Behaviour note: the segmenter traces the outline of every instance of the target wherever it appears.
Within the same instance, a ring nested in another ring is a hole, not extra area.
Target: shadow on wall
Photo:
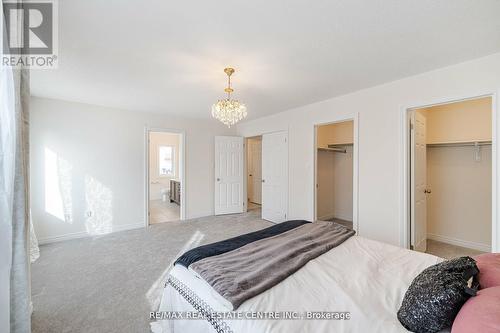
[[[44,186],[45,200],[44,207],[46,213],[65,223],[72,224],[74,217],[73,193],[76,189],[73,185],[73,168],[72,164],[49,148],[45,147],[44,152]],[[86,232],[90,235],[101,235],[109,233],[113,231],[113,194],[111,190],[95,178],[90,175],[85,175],[83,181],[84,181],[85,209],[82,216],[85,221],[85,226]]]

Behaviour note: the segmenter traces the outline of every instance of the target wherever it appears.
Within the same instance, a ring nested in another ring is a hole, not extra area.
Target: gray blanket
[[[298,270],[309,261],[323,254],[342,243],[352,236],[355,232],[333,222],[317,222],[304,225],[278,235],[256,241],[234,250],[223,254],[206,258],[192,264],[189,267],[196,272],[236,309],[245,301],[261,293],[277,284]]]

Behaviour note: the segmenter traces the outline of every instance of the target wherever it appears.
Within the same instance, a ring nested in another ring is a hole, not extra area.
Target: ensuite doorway
[[[183,133],[164,130],[147,130],[147,155],[146,159],[147,165],[147,203],[146,207],[148,224],[150,225],[180,220],[182,216],[183,194],[183,172],[184,168],[183,153],[184,145]]]

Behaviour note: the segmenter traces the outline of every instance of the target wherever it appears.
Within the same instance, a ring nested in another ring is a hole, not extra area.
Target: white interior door
[[[241,213],[244,209],[243,193],[244,171],[243,165],[244,161],[243,155],[244,153],[242,137],[216,136],[215,139],[215,215],[237,213]]]
[[[262,198],[262,140],[248,140],[249,159],[248,176],[249,199],[252,203],[261,204]]]
[[[411,220],[411,244],[414,250],[426,252],[427,226],[426,228],[427,221],[426,190],[427,186],[426,171],[427,167],[426,162],[426,118],[419,111],[414,111],[412,115],[411,148],[411,187],[412,191],[411,195],[412,199]]]
[[[288,145],[287,132],[275,132],[277,133],[265,134],[262,138],[262,218],[277,223],[287,221],[288,201]]]

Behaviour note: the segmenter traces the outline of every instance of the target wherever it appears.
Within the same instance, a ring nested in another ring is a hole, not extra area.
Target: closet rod
[[[490,141],[472,141],[470,142],[460,142],[440,143],[426,144],[426,146],[430,148],[435,147],[458,147],[473,146],[471,147],[478,146],[487,146],[492,144],[492,142]]]
[[[353,143],[346,143],[342,144],[330,144],[329,143],[328,148],[337,148],[349,146],[353,146]]]
[[[346,149],[336,148],[319,148],[317,149],[323,151],[336,152],[341,153],[345,153],[347,152]]]

